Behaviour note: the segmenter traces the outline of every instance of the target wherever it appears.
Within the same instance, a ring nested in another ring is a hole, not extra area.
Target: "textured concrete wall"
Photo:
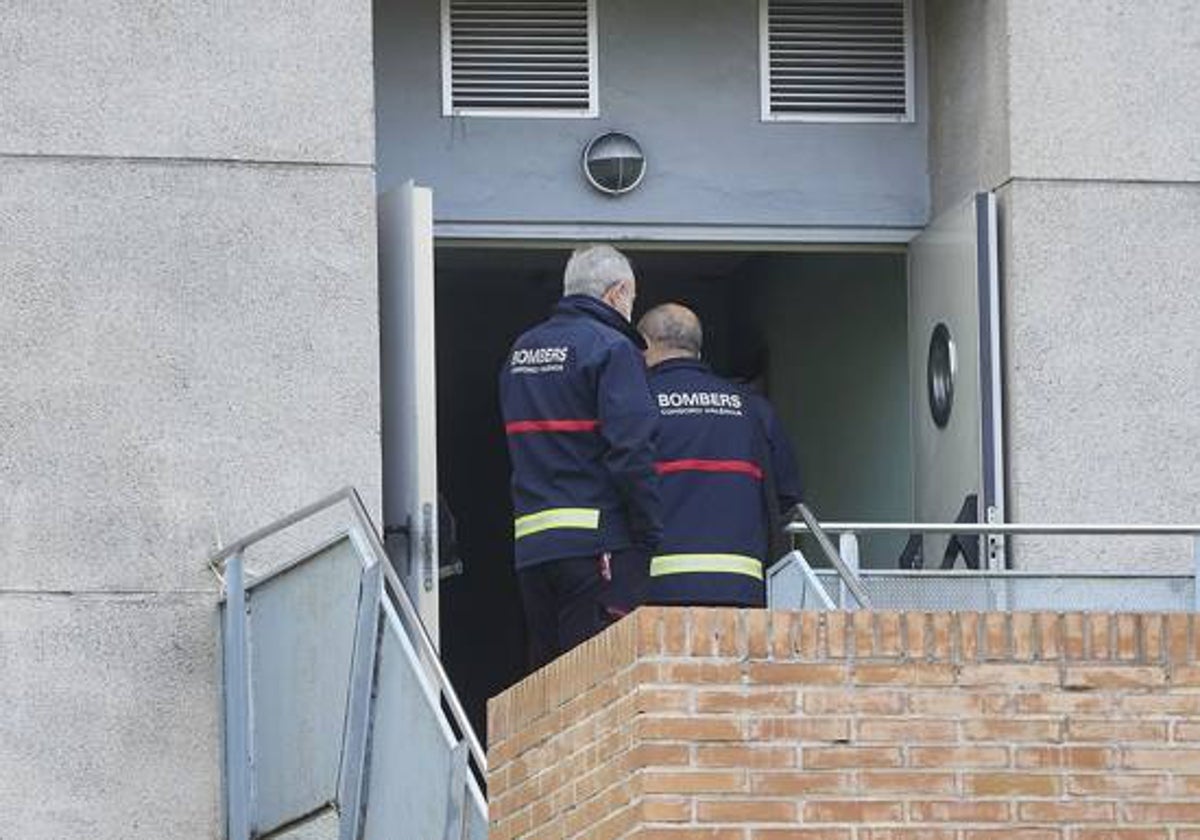
[[[210,839],[221,835],[219,688],[215,583],[204,561],[214,546],[342,485],[356,483],[379,509],[378,329],[376,297],[370,4],[318,0],[286,9],[267,3],[25,3],[6,14],[0,43],[0,583],[0,838]]]
[[[1195,521],[1200,510],[1200,347],[1200,299],[1194,266],[1200,261],[1200,186],[1106,183],[1056,183],[1020,181],[1005,188],[1007,254],[1004,320],[1008,375],[1007,412],[1011,519],[1019,521]],[[1163,568],[1185,571],[1191,569],[1191,547],[1186,537],[1159,541],[1046,541],[1020,555],[1022,567]]]
[[[1170,0],[1153,3],[1131,3],[1118,0],[1007,0],[1011,48],[1010,84],[1013,175],[1021,177],[1190,181],[1200,180],[1200,85],[1200,5],[1192,0]]]
[[[935,215],[960,202],[977,190],[994,188],[1007,179],[1009,170],[1007,1],[1002,0],[929,0],[926,13],[929,75],[930,169],[932,211]]]
[[[349,168],[1,159],[5,283],[0,284],[0,402],[4,407],[5,526],[0,532],[4,584],[35,589],[170,589],[211,584],[201,560],[219,537],[231,538],[353,479],[376,495],[377,466],[365,472],[378,450],[378,354],[374,273],[373,185],[370,170]]]
[[[1195,326],[1200,312],[1193,266],[1200,255],[1200,147],[1195,143],[1200,97],[1192,81],[1200,74],[1200,7],[1187,1],[1148,5],[1076,0],[1054,4],[1014,0],[1007,3],[1010,59],[1009,76],[1011,183],[1003,192],[1010,516],[1015,519],[1094,521],[1194,521],[1200,506],[1200,460],[1195,445],[1200,429],[1200,341]],[[1050,568],[1192,568],[1187,539],[1172,540],[1027,542],[1018,562]]]
[[[314,0],[292,6],[266,0],[173,3],[168,0],[52,0],[6,5],[0,45],[0,153],[135,156],[371,163],[374,157],[370,2]]]
[[[220,803],[220,727],[215,694],[220,665],[212,593],[105,594],[13,594],[0,594],[0,758],[0,837],[24,840],[62,840],[66,838],[191,838],[209,840],[223,835],[217,820]]]
[[[601,0],[597,5],[599,36],[599,119],[443,118],[438,0],[379,0],[376,38],[380,182],[385,188],[410,178],[433,188],[438,221],[639,224],[862,225],[919,227],[927,220],[928,202],[925,78],[921,1],[916,3],[916,121],[910,124],[761,122],[758,0]],[[643,185],[620,200],[599,194],[585,183],[579,159],[588,140],[607,130],[628,131],[641,142],[650,166]]]
[[[1110,1],[1066,0],[1049,4],[1036,0],[929,0],[926,11],[929,75],[931,189],[935,213],[977,188],[995,188],[1011,178],[1194,182],[1200,179],[1200,146],[1192,141],[1200,129],[1200,89],[1192,83],[1200,72],[1200,5],[1184,0],[1146,5]]]

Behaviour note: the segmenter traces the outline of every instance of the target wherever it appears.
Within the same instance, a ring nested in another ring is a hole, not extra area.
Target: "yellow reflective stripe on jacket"
[[[657,577],[674,574],[695,573],[719,573],[740,574],[763,580],[763,569],[761,561],[753,557],[738,554],[704,553],[694,554],[674,554],[656,556],[651,559],[650,576]]]
[[[595,530],[599,528],[600,510],[592,508],[552,508],[519,517],[515,520],[514,534],[517,539],[551,529],[578,529]]]

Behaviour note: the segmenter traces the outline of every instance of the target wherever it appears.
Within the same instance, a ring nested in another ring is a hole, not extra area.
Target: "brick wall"
[[[498,697],[489,704],[491,840],[682,840],[1200,840],[1200,624],[1187,615],[905,613],[812,613],[656,608],[641,611]]]

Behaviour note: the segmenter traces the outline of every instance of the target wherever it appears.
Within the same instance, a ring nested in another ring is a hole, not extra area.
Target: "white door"
[[[383,505],[387,549],[433,640],[438,640],[438,502],[433,230],[431,191],[408,182],[380,196],[378,204],[382,403]]]
[[[910,246],[908,266],[909,290],[909,359],[914,469],[914,512],[917,522],[953,522],[971,494],[977,499],[977,521],[1004,521],[1004,511],[996,204],[993,193],[982,193],[940,215]],[[981,544],[981,566],[1004,567],[1003,542],[994,538]],[[940,565],[948,537],[925,536],[925,567]]]

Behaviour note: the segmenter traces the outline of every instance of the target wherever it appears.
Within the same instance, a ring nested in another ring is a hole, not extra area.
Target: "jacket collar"
[[[648,370],[652,373],[662,373],[673,370],[682,369],[696,370],[711,373],[711,370],[708,364],[699,359],[693,358],[680,357],[665,360],[655,365]]]
[[[570,316],[582,316],[594,319],[620,332],[636,345],[639,350],[643,350],[647,347],[642,336],[620,313],[599,299],[584,295],[569,295],[563,297],[555,307],[555,313]]]

